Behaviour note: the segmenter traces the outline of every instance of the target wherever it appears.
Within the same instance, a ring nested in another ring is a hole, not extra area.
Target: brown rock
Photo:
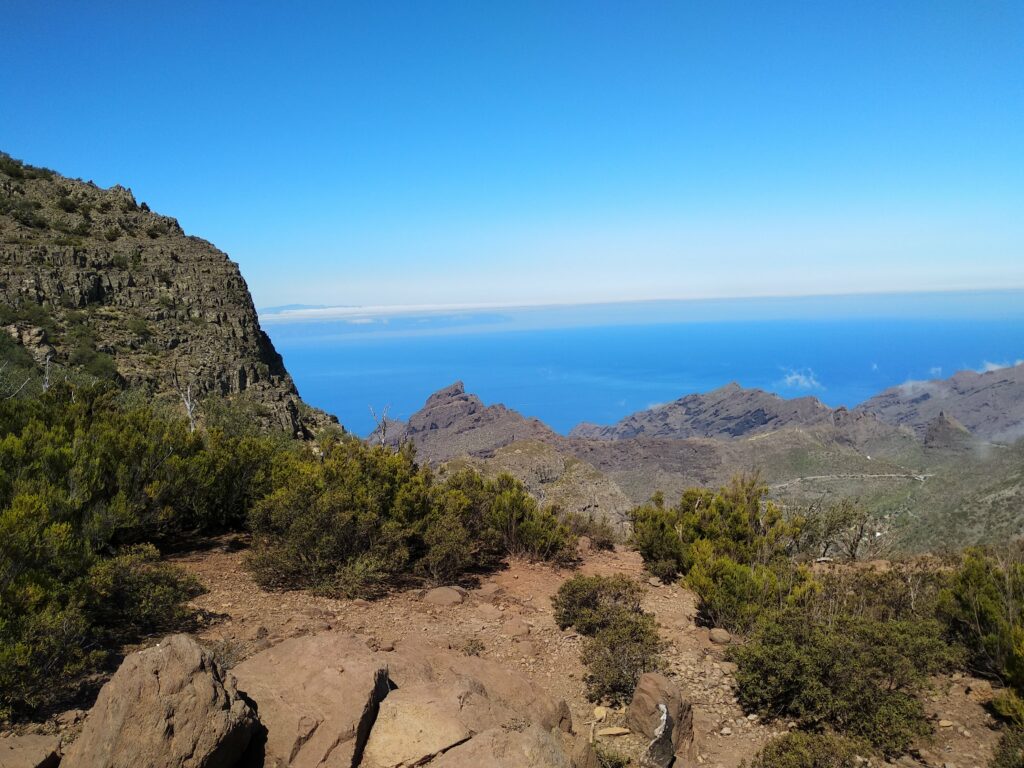
[[[187,635],[175,635],[164,639],[158,646],[128,656],[114,675],[102,689],[79,738],[71,747],[61,764],[65,768],[136,768],[142,765],[152,768],[231,768],[245,751],[256,724],[256,717],[248,704],[239,694],[233,677],[222,672],[209,653]]]
[[[478,596],[486,598],[492,598],[498,595],[502,590],[500,586],[493,582],[489,582],[480,586],[475,592]]]
[[[50,735],[28,734],[29,735],[0,737],[0,768],[56,768],[60,762],[59,752],[60,740],[57,735]]]
[[[366,767],[408,765],[459,742],[461,738],[511,724],[536,724],[546,731],[556,727],[571,732],[571,715],[565,702],[551,698],[520,675],[492,661],[437,648],[422,640],[405,637],[393,652],[385,653],[368,648],[365,637],[332,632],[293,638],[251,657],[234,669],[240,685],[258,705],[261,720],[267,728],[267,764],[300,768],[348,766],[360,755]]]
[[[445,753],[429,764],[432,768],[570,768],[570,761],[559,740],[550,732],[535,724],[521,731],[492,728]]]
[[[513,638],[520,638],[528,636],[531,630],[530,626],[522,617],[516,616],[505,622],[502,627],[502,632],[507,636]]]
[[[576,739],[570,760],[571,768],[601,768],[600,762],[596,750],[593,745],[587,738],[582,735]]]
[[[709,634],[709,637],[712,643],[721,645],[725,645],[731,643],[731,635],[727,630],[720,628],[712,628]]]
[[[437,587],[426,593],[423,598],[424,602],[434,605],[443,606],[452,606],[457,605],[463,602],[464,598],[463,594],[459,591],[451,587]]]
[[[684,701],[678,685],[660,673],[646,673],[640,677],[626,716],[626,724],[632,731],[642,735],[653,743],[658,740],[670,743],[669,756],[693,740],[693,717],[691,704]],[[664,742],[656,750],[664,751]],[[657,765],[659,760],[650,760]]]
[[[240,686],[256,703],[262,724],[267,728],[266,762],[302,768],[316,768],[330,757],[331,765],[352,765],[364,747],[379,704],[388,693],[387,668],[384,660],[392,654],[374,654],[359,638],[330,633],[292,638],[251,657],[233,669]]]
[[[440,689],[430,684],[398,689],[391,693],[381,704],[377,719],[372,729],[364,754],[362,765],[368,768],[400,768],[422,764],[444,751],[469,739],[472,734],[461,716],[465,701],[458,691],[450,688]]]

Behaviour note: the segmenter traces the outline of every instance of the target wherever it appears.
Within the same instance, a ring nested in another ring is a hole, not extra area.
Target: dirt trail
[[[579,660],[581,638],[572,631],[560,631],[554,623],[550,597],[573,572],[522,561],[512,561],[508,568],[485,577],[458,606],[438,607],[423,602],[421,590],[401,591],[377,601],[327,599],[299,592],[271,593],[262,591],[243,568],[244,553],[232,539],[210,550],[174,557],[174,561],[198,577],[209,591],[194,602],[209,615],[208,624],[198,633],[229,665],[285,637],[316,631],[351,631],[383,645],[415,636],[440,647],[462,650],[471,644],[483,647],[479,654],[518,670],[537,686],[569,703],[577,731],[589,732],[594,706],[584,698],[584,669]],[[697,764],[733,768],[753,756],[771,735],[785,731],[785,722],[763,723],[745,716],[735,700],[732,665],[724,660],[724,647],[711,643],[708,630],[695,624],[696,606],[694,594],[676,585],[650,585],[645,600],[645,608],[655,613],[667,646],[668,674],[677,680],[694,707]],[[931,743],[922,745],[921,760],[902,758],[898,764],[984,768],[997,736],[990,728],[991,720],[971,692],[972,680],[943,680],[927,705],[931,713],[954,724],[939,729]],[[638,553],[621,548],[613,552],[593,552],[585,558],[580,570],[587,574],[624,573],[648,584]],[[606,739],[611,749],[637,756],[644,745],[631,736]],[[511,638],[503,627],[516,616],[525,620],[531,629],[525,637]],[[603,726],[623,723],[624,712],[613,712]]]

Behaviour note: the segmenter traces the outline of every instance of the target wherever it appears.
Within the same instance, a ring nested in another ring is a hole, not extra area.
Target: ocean
[[[335,414],[348,429],[363,436],[374,428],[370,408],[402,420],[420,408],[429,394],[459,379],[486,403],[503,403],[564,433],[581,421],[609,424],[635,411],[734,382],[791,397],[813,395],[829,405],[852,407],[885,388],[913,380],[944,378],[964,369],[977,370],[1015,364],[1024,358],[1024,291],[685,301],[526,307],[451,307],[300,309],[261,312],[261,319],[306,401]]]

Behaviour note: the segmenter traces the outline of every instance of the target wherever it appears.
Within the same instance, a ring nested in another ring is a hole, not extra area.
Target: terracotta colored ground
[[[243,567],[244,553],[235,540],[224,540],[214,549],[175,557],[174,561],[197,576],[209,591],[194,602],[210,616],[199,637],[215,647],[228,665],[279,639],[301,633],[339,629],[367,635],[369,641],[384,644],[415,636],[441,646],[458,650],[482,643],[481,655],[518,669],[538,686],[569,703],[577,731],[590,732],[594,706],[584,698],[583,668],[578,658],[581,639],[573,631],[561,632],[554,623],[550,598],[572,572],[521,561],[512,561],[507,569],[484,578],[460,606],[435,608],[421,600],[422,590],[403,591],[374,602],[325,599],[299,592],[269,593],[258,588]],[[695,597],[676,585],[648,587],[644,608],[655,613],[668,647],[669,675],[676,679],[693,704],[698,764],[733,768],[752,756],[772,735],[786,730],[786,722],[763,723],[746,717],[735,701],[731,665],[724,660],[724,648],[710,643],[707,630],[695,625]],[[903,757],[897,764],[984,768],[998,736],[979,699],[978,682],[963,678],[939,680],[927,705],[937,724],[935,737],[920,745],[915,758]],[[587,574],[623,573],[647,582],[638,553],[621,549],[588,554],[580,569]],[[624,754],[637,755],[643,745],[631,736],[598,739]],[[520,617],[531,626],[528,636],[512,639],[502,627],[513,617]],[[613,711],[599,727],[622,724],[624,714]],[[940,720],[953,723],[939,728]]]

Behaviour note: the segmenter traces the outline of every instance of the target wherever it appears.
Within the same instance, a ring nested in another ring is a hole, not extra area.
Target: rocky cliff
[[[628,439],[638,437],[668,438],[717,437],[731,438],[772,431],[795,425],[804,426],[826,422],[831,419],[831,409],[812,396],[788,400],[758,389],[746,389],[732,383],[705,394],[691,394],[669,403],[633,414],[610,426],[582,424],[574,428],[569,436],[599,439]]]
[[[256,405],[264,421],[296,433],[304,432],[303,419],[313,412],[303,407],[293,382],[273,344],[261,328],[248,290],[237,265],[209,242],[185,234],[175,219],[155,213],[119,185],[108,189],[25,165],[0,153],[0,327],[32,353],[38,363],[84,369],[95,375],[113,377],[156,394],[189,395],[197,401],[211,395],[242,396]],[[323,414],[312,414],[314,422],[325,422]]]
[[[387,440],[395,444],[410,442],[415,446],[418,457],[430,463],[441,463],[460,456],[481,456],[517,441],[534,440],[545,442],[558,441],[558,436],[538,419],[528,419],[519,413],[500,404],[486,406],[475,394],[466,394],[463,383],[459,381],[432,394],[421,409],[412,415],[407,422],[389,422]]]
[[[949,417],[967,429],[975,438],[1000,443],[1011,444],[1024,437],[1024,362],[1016,365],[984,372],[962,371],[945,380],[913,381],[888,389],[862,403],[856,410],[874,415],[887,423],[911,427],[922,439],[940,416]]]

